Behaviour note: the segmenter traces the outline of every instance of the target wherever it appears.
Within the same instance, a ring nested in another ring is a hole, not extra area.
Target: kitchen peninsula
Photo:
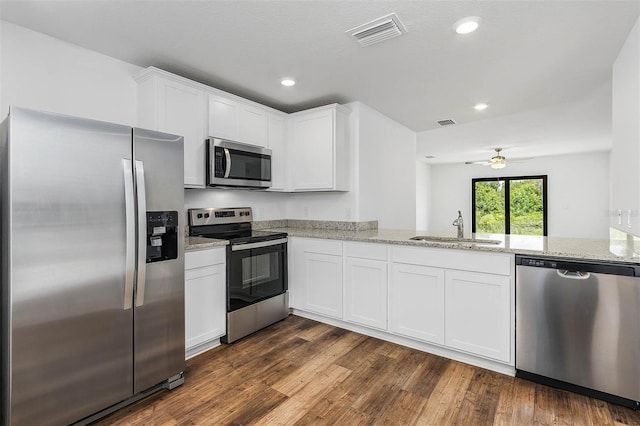
[[[413,230],[397,230],[377,229],[377,222],[350,222],[279,220],[275,221],[256,222],[256,228],[287,232],[289,236],[289,278],[290,306],[294,314],[392,342],[507,374],[515,375],[515,255],[519,254],[583,260],[640,264],[637,238],[627,240],[615,234],[608,240],[488,234],[468,234],[465,243],[411,240],[414,236],[426,234]],[[191,237],[186,246],[188,251],[197,251],[226,244],[225,242]],[[428,234],[436,239],[452,236],[441,234]],[[473,243],[474,238],[485,243]]]

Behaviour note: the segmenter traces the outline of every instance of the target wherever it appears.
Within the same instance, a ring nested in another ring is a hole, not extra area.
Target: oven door
[[[283,293],[287,291],[287,238],[270,241],[233,245],[228,246],[227,305],[227,311],[231,312],[260,301]]]

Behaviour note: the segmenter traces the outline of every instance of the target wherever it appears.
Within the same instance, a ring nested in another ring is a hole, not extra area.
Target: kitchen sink
[[[487,244],[499,244],[502,242],[499,240],[486,239],[466,238],[448,237],[426,236],[415,236],[410,238],[410,240],[419,241],[433,242],[450,243],[464,243]]]

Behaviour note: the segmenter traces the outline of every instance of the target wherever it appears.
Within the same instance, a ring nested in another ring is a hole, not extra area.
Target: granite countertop
[[[454,234],[428,233],[412,230],[367,229],[363,230],[343,229],[311,228],[285,226],[283,227],[266,228],[270,231],[286,232],[292,237],[300,237],[362,242],[391,244],[420,247],[444,248],[490,252],[559,257],[577,259],[624,262],[640,264],[640,239],[636,237],[631,239],[600,239],[570,238],[492,234],[465,234],[465,238],[474,239],[489,239],[499,241],[497,244],[467,243],[410,240],[411,236],[426,235],[438,237],[454,237]],[[188,237],[186,244],[187,251],[227,245],[228,241],[197,237]]]
[[[224,247],[229,244],[229,240],[207,238],[205,237],[196,237],[188,236],[188,232],[185,241],[185,251],[193,251],[211,248],[216,247]]]

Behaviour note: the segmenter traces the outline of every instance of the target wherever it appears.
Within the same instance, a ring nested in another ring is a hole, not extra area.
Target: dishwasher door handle
[[[563,278],[579,280],[585,280],[589,278],[590,278],[591,273],[589,272],[574,271],[566,270],[557,270],[557,275]]]

